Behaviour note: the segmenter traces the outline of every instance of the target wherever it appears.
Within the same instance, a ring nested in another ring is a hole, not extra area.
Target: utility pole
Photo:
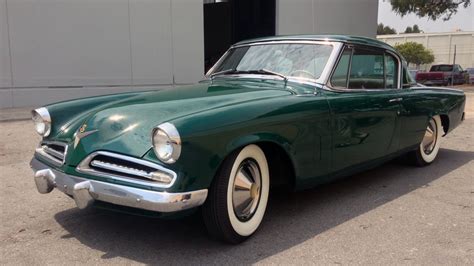
[[[453,68],[451,74],[451,86],[455,85],[454,84],[454,69],[456,62],[456,43],[454,46],[453,64]]]

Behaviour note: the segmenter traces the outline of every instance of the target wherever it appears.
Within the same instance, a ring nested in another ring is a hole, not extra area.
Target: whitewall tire
[[[417,149],[411,153],[412,161],[415,164],[419,166],[424,166],[429,164],[433,162],[436,158],[438,154],[440,146],[443,133],[443,129],[441,120],[439,116],[435,116],[429,119],[423,139]]]
[[[221,240],[231,243],[239,243],[243,241],[253,234],[257,230],[261,223],[264,216],[267,205],[270,183],[268,164],[264,153],[258,146],[252,144],[234,152],[225,159],[217,174],[209,191],[208,198],[203,207],[203,217],[207,228],[211,235]]]

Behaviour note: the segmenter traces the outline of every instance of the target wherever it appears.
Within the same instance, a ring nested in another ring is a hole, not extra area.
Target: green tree
[[[420,30],[418,25],[416,24],[415,24],[412,29],[412,33],[420,33],[424,31]]]
[[[424,32],[420,30],[418,25],[416,24],[412,27],[408,26],[405,31],[404,33],[419,33]]]
[[[412,63],[418,66],[422,64],[429,64],[433,62],[435,58],[432,51],[424,47],[424,45],[414,42],[407,42],[402,44],[395,44],[394,48],[399,51],[402,56],[406,59],[408,64]]]
[[[377,35],[395,34],[397,33],[395,29],[388,26],[384,26],[384,24],[383,23],[379,23],[377,29]]]
[[[391,0],[392,10],[401,15],[404,16],[410,13],[413,13],[419,17],[427,17],[430,19],[434,20],[438,19],[442,17],[445,21],[450,19],[457,11],[461,7],[467,8],[471,4],[471,0]]]

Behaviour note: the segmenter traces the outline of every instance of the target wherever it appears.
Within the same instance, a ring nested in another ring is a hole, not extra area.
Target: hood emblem
[[[89,131],[86,132],[87,125],[85,124],[81,126],[78,131],[75,135],[74,144],[74,148],[76,148],[82,138],[89,136],[89,135],[94,133],[98,131],[97,129]]]
[[[85,124],[81,126],[79,130],[79,133],[84,133],[87,127],[87,124]]]

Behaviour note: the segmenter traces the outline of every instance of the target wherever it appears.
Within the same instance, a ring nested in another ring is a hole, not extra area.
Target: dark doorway
[[[275,16],[276,4],[274,0],[204,0],[204,38],[205,72],[211,67],[231,45],[239,41],[252,38],[275,35],[275,24],[276,14]]]

